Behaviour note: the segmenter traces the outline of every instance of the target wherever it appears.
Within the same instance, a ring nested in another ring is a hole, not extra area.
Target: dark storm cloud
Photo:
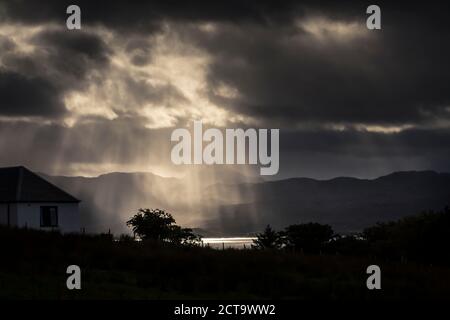
[[[9,72],[4,72],[0,70],[0,98],[1,104],[0,111],[0,115],[13,116],[32,116],[51,117],[59,115],[63,113],[65,109],[60,100],[60,94],[53,84],[45,79],[39,78],[28,78],[20,74]]]
[[[62,96],[72,90],[82,91],[89,84],[103,81],[113,53],[112,45],[91,31],[98,25],[106,27],[122,44],[129,59],[137,69],[153,63],[153,43],[147,37],[160,34],[166,22],[182,41],[207,52],[211,60],[205,91],[212,102],[237,114],[243,114],[259,120],[267,127],[281,127],[281,172],[283,176],[302,175],[326,177],[343,174],[364,176],[382,174],[392,170],[436,168],[449,171],[450,117],[450,26],[448,22],[448,7],[442,2],[431,4],[378,3],[382,9],[382,31],[365,31],[366,6],[373,3],[332,1],[328,2],[214,1],[76,1],[82,10],[82,31],[74,32],[65,31],[66,8],[72,1],[0,1],[6,11],[3,21],[11,24],[48,26],[31,38],[36,52],[17,54],[15,42],[4,37],[0,38],[1,61],[3,68],[0,74],[1,116],[36,115],[51,118],[65,113]],[[125,110],[116,120],[94,119],[77,123],[72,127],[25,122],[0,122],[1,150],[10,154],[8,159],[0,159],[2,164],[23,162],[32,150],[38,150],[35,159],[28,161],[37,165],[37,169],[51,172],[55,163],[100,163],[113,161],[123,163],[169,154],[159,151],[169,141],[166,130],[147,130],[145,119],[129,118],[135,115]],[[169,106],[188,101],[182,92],[172,84],[151,84],[133,73],[124,72],[119,80],[125,82],[126,100],[139,106],[150,102]],[[304,28],[310,18],[347,26],[354,23],[366,33],[340,37],[332,29],[319,29],[320,38]],[[362,124],[398,126],[410,124],[419,126],[399,133],[389,134],[353,130],[351,125]],[[227,97],[219,94],[222,84],[236,89],[239,95]],[[330,124],[348,124],[345,131],[329,130]],[[199,28],[199,22],[212,22],[212,31]],[[170,163],[169,159],[152,158],[152,162]],[[27,142],[17,147],[17,138]],[[310,129],[293,129],[299,124]],[[98,70],[94,79],[88,77]]]
[[[212,1],[166,1],[162,0],[152,1],[108,0],[95,1],[81,0],[75,3],[82,8],[83,22],[94,24],[101,24],[110,28],[132,32],[150,32],[159,30],[161,20],[172,19],[180,21],[230,21],[234,22],[251,21],[262,23],[275,20],[283,21],[289,18],[296,10],[295,1]],[[74,2],[68,1],[53,0],[42,2],[18,0],[6,2],[6,10],[8,19],[30,24],[39,24],[49,22],[65,22],[65,9]]]
[[[297,25],[315,17],[322,17],[333,23],[356,23],[365,29],[366,3],[349,1],[336,3],[331,1],[318,4],[311,1],[302,2],[242,1],[231,2],[215,1],[174,2],[158,1],[79,1],[83,23],[90,25],[100,24],[131,37],[144,31],[147,35],[160,30],[164,21],[175,21],[186,39],[207,50],[212,54],[213,63],[210,67],[208,84],[212,101],[233,111],[271,122],[290,123],[306,122],[386,124],[391,125],[433,122],[437,115],[448,117],[444,110],[450,103],[450,63],[447,58],[450,54],[449,27],[446,23],[446,6],[442,3],[427,6],[381,3],[383,31],[369,31],[366,35],[342,41],[333,37],[333,30],[327,32],[325,40],[319,40]],[[53,64],[66,75],[82,79],[85,70],[105,63],[104,47],[92,39],[76,39],[78,33],[62,32],[58,35],[52,34],[40,35],[39,39],[52,52]],[[11,1],[6,4],[6,12],[11,21],[33,24],[46,23],[50,21],[64,23],[67,1],[48,1],[44,4],[31,1]],[[130,40],[126,50],[135,65],[142,66],[151,62],[151,46],[140,40]],[[211,34],[189,28],[189,22],[211,21],[217,24],[217,30]],[[241,93],[238,98],[225,98],[215,94],[216,88],[222,84],[235,88]],[[85,63],[87,58],[92,64]]]
[[[108,57],[109,49],[99,37],[88,33],[69,33],[59,30],[43,30],[32,37],[29,43],[35,46],[36,50],[28,54],[17,53],[14,49],[16,47],[13,41],[4,37],[0,43],[7,47],[2,53],[1,61],[4,67],[0,71],[0,98],[2,102],[0,114],[5,115],[12,115],[52,117],[64,114],[66,110],[62,100],[65,92],[69,90],[80,89],[86,84],[84,80],[88,74],[95,70],[102,70],[107,67],[109,61]]]
[[[87,32],[68,32],[60,29],[58,30],[49,30],[38,33],[32,40],[32,42],[50,51],[51,50],[59,51],[64,50],[63,54],[67,54],[71,58],[75,55],[80,55],[96,63],[105,63],[108,52],[108,49],[105,43],[96,35],[91,34]]]
[[[99,36],[85,32],[76,33],[64,30],[45,30],[34,36],[30,41],[38,47],[42,51],[46,53],[39,57],[32,57],[35,59],[44,59],[40,62],[46,63],[46,68],[51,68],[51,77],[64,87],[68,87],[72,89],[77,88],[83,85],[83,81],[89,73],[96,70],[100,71],[108,66],[110,49]]]
[[[210,69],[209,82],[213,87],[224,84],[238,89],[242,96],[227,100],[211,92],[211,98],[219,104],[224,104],[236,111],[272,122],[277,119],[289,122],[312,122],[387,124],[420,123],[436,120],[437,115],[449,117],[443,110],[450,105],[450,63],[447,57],[450,56],[450,27],[444,23],[446,11],[441,12],[424,10],[424,14],[411,13],[407,5],[403,11],[383,11],[383,31],[368,31],[366,35],[344,40],[337,39],[331,34],[324,40],[318,40],[304,32],[292,37],[292,29],[285,27],[276,27],[266,30],[248,28],[245,33],[235,26],[226,26],[218,29],[214,35],[197,35],[197,42],[211,52],[215,61]],[[356,22],[364,28],[364,13]],[[343,23],[350,23],[356,20],[337,20]]]

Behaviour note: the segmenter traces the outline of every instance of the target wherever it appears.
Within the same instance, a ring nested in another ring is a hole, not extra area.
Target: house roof
[[[52,184],[23,166],[16,167],[0,168],[0,202],[7,203],[30,202],[55,202],[76,203],[81,201]]]

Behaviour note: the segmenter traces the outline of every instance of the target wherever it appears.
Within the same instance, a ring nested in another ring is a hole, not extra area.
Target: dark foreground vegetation
[[[292,244],[259,250],[216,250],[193,245],[182,245],[151,239],[137,242],[126,236],[119,241],[113,240],[111,235],[63,235],[55,233],[21,229],[0,228],[0,298],[83,299],[245,299],[411,299],[450,299],[450,272],[448,243],[449,213],[447,208],[444,212],[425,214],[388,224],[382,224],[366,230],[363,237],[333,237],[332,241],[311,242],[313,238],[307,237],[307,241],[297,238],[306,250],[297,250]],[[80,266],[82,273],[82,289],[69,291],[66,287],[66,267],[74,264]],[[380,265],[382,290],[368,290],[366,286],[366,268],[373,264]],[[327,230],[316,225],[312,228],[322,234],[330,235]],[[302,230],[310,227],[291,227],[290,232]]]
[[[307,223],[288,226],[283,231],[275,231],[268,225],[263,233],[258,234],[253,247],[262,250],[276,250],[314,254],[338,254],[356,256],[367,256],[380,258],[387,261],[396,261],[405,262],[412,261],[424,264],[450,265],[450,208],[446,207],[441,211],[428,211],[393,222],[379,223],[372,227],[366,228],[362,233],[347,235],[335,234],[330,226],[317,223]]]

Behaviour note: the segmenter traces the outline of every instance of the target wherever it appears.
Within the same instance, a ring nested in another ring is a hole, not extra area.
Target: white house
[[[24,167],[18,167],[0,168],[0,224],[12,226],[23,227],[45,230],[58,230],[64,233],[80,232],[79,200],[44,179],[31,171]]]

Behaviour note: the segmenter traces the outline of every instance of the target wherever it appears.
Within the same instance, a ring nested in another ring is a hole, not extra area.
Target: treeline
[[[360,233],[349,235],[340,235],[335,233],[330,225],[315,223],[307,223],[291,225],[280,231],[274,230],[269,224],[262,233],[258,234],[251,248],[259,250],[282,251],[307,254],[317,254],[363,256],[403,262],[412,261],[427,263],[450,264],[450,255],[449,251],[450,239],[450,209],[447,207],[440,211],[430,211],[401,219],[395,222],[379,223],[374,226],[367,228]],[[178,246],[200,246],[202,237],[193,233],[192,229],[179,227],[170,213],[159,209],[140,209],[127,223],[137,237],[145,242],[158,242]],[[134,240],[134,238],[125,236],[121,240]]]
[[[264,250],[282,250],[294,252],[302,252],[308,254],[322,254],[365,255],[404,262],[411,260],[418,262],[431,263],[450,264],[450,253],[449,249],[450,241],[450,209],[447,207],[440,211],[430,211],[404,218],[395,222],[380,223],[366,229],[361,233],[350,235],[341,235],[335,234],[331,226],[317,223],[309,223],[292,225],[279,232],[269,226],[261,233],[257,235],[253,248]]]

